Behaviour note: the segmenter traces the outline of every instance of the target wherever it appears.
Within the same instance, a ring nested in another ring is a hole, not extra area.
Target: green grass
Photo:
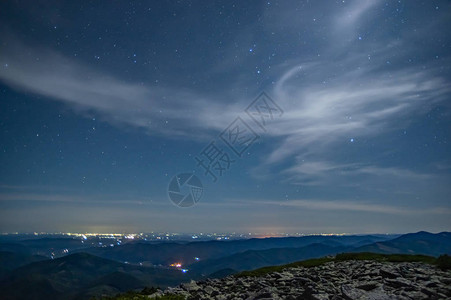
[[[164,295],[166,296],[159,297],[156,299],[169,300],[184,300],[185,298],[185,297],[178,295]]]
[[[119,294],[113,297],[105,297],[101,299],[103,300],[136,300],[149,299],[148,296],[156,292],[158,288],[151,287],[153,288],[146,288],[139,292],[130,291],[122,294]],[[154,299],[163,300],[183,300],[186,298],[180,295],[162,295],[164,296],[154,298]]]
[[[105,300],[138,300],[149,299],[147,295],[143,295],[138,293],[130,292],[127,293],[118,295],[114,297],[110,298],[102,298]],[[186,298],[180,295],[165,295],[163,296],[154,298],[154,299],[163,300],[183,300]]]
[[[445,270],[450,270],[451,268],[451,256],[444,254],[446,255],[442,255],[436,259],[436,264],[440,269]]]
[[[420,262],[432,264],[436,263],[436,258],[430,256],[422,255],[395,254],[381,254],[365,252],[360,253],[345,253],[337,254],[335,258],[336,261],[357,260],[372,260],[376,261],[397,262]]]
[[[433,264],[443,270],[447,270],[451,269],[451,257],[447,255],[443,255],[438,258],[424,255],[394,254],[381,254],[365,252],[359,253],[344,253],[338,254],[334,257],[328,257],[313,259],[277,266],[271,266],[249,271],[244,271],[234,275],[236,277],[244,277],[248,276],[255,277],[263,276],[272,272],[280,272],[287,268],[298,267],[313,267],[321,265],[328,262],[334,261],[336,262],[352,260],[370,260],[384,262],[420,262],[429,264]]]
[[[138,300],[149,299],[148,295],[144,295],[139,293],[133,292],[126,292],[128,293],[118,295],[113,297],[103,298],[103,300]],[[154,299],[163,300],[183,300],[186,298],[180,295],[162,295],[164,296],[154,298]]]

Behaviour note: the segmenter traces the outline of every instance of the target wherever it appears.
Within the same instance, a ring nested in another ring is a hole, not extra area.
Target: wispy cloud
[[[323,200],[297,199],[299,200],[275,201],[267,201],[263,200],[259,201],[246,201],[256,205],[267,205],[297,208],[301,209],[325,211],[342,211],[359,212],[376,213],[402,215],[421,215],[428,214],[451,215],[451,209],[448,207],[431,207],[426,209],[422,209],[389,205],[383,205],[368,201],[355,201],[337,200],[333,201]]]
[[[134,83],[86,65],[74,58],[70,58],[48,48],[37,46],[30,46],[13,39],[7,42],[0,59],[0,80],[17,89],[45,96],[52,99],[63,102],[81,113],[96,113],[105,121],[118,126],[125,125],[139,128],[152,135],[159,135],[163,134],[169,137],[178,138],[185,136],[191,137],[195,136],[200,137],[210,130],[219,130],[226,126],[241,108],[232,102],[221,102],[222,95],[208,96],[198,92],[177,87],[148,86],[141,83]]]
[[[365,0],[359,1],[351,2],[344,13],[337,14],[333,21],[333,27],[337,36],[343,39],[343,32],[350,33],[355,33],[358,27],[357,25],[362,22],[362,18],[371,16],[372,15],[367,13],[381,2],[377,0]]]
[[[253,173],[257,176],[272,173],[279,165],[284,165],[286,169],[281,172],[289,177],[289,181],[299,184],[314,185],[336,182],[339,176],[359,176],[401,180],[420,181],[434,177],[419,170],[412,171],[400,166],[387,167],[378,164],[378,152],[369,157],[362,150],[359,155],[345,163],[336,150],[351,142],[372,139],[385,136],[410,126],[427,114],[432,107],[445,104],[451,93],[451,88],[447,79],[443,76],[442,66],[432,60],[425,61],[422,66],[416,63],[408,63],[417,49],[410,39],[396,38],[385,32],[386,28],[374,26],[381,20],[374,19],[378,14],[368,13],[372,10],[381,10],[383,3],[378,1],[354,1],[328,14],[329,18],[319,18],[317,26],[324,26],[331,30],[316,38],[328,37],[319,44],[318,55],[290,60],[291,68],[286,69],[281,73],[273,91],[273,96],[286,110],[284,117],[277,121],[271,128],[270,134],[280,137],[280,142]],[[290,29],[285,18],[282,23],[295,33],[295,28]],[[364,35],[369,32],[378,39]],[[427,32],[421,32],[426,37]]]
[[[382,167],[355,162],[346,164],[334,163],[329,161],[311,160],[306,161],[299,157],[293,165],[283,170],[282,174],[287,175],[289,182],[297,184],[314,186],[317,185],[340,186],[352,186],[351,182],[366,182],[367,188],[377,185],[392,185],[395,181],[399,189],[404,185],[408,186],[429,184],[432,182],[437,181],[438,177],[436,174],[414,171],[408,169],[396,167]]]
[[[331,9],[323,18],[317,7],[310,5],[294,10],[283,5],[277,13],[267,12],[263,14],[265,26],[251,25],[242,38],[246,43],[256,37],[254,30],[262,30],[267,33],[295,33],[310,26],[320,26],[313,31],[325,34],[312,34],[312,39],[318,43],[318,51],[305,55],[291,55],[278,64],[271,66],[271,76],[278,79],[269,92],[285,111],[284,117],[273,124],[267,134],[278,139],[273,150],[262,159],[262,164],[256,173],[263,174],[260,170],[285,163],[291,164],[282,173],[311,183],[321,183],[321,176],[327,176],[335,172],[383,176],[396,174],[409,178],[421,179],[423,175],[397,167],[387,169],[382,166],[364,164],[354,161],[359,167],[340,164],[334,149],[350,139],[369,138],[380,136],[409,125],[427,112],[429,107],[443,102],[451,93],[450,84],[440,76],[441,65],[427,61],[427,68],[401,62],[412,50],[411,45],[404,40],[388,35],[381,35],[373,25],[379,20],[369,20],[367,16],[371,10],[380,9],[381,1],[354,1],[336,10]],[[0,74],[0,80],[16,88],[48,97],[63,102],[81,113],[96,113],[105,121],[118,126],[130,126],[141,129],[150,134],[179,138],[202,137],[222,130],[241,112],[248,102],[240,102],[244,97],[230,99],[224,89],[212,95],[175,86],[153,86],[132,82],[87,65],[80,61],[44,47],[32,46],[11,39],[2,50],[1,63]],[[235,60],[236,50],[228,50],[233,53],[213,67],[215,74],[225,72]],[[377,39],[358,38],[357,29],[377,35]],[[239,69],[236,78],[240,78]]]
[[[68,194],[56,193],[39,193],[16,191],[18,192],[0,193],[0,202],[13,202],[17,203],[19,201],[46,202],[74,203],[85,204],[96,204],[119,205],[125,204],[126,205],[131,205],[156,204],[151,199],[143,197],[139,198],[135,197],[132,198],[122,197],[115,195],[75,195],[72,193]],[[165,201],[164,204],[168,204]]]
[[[449,85],[442,79],[434,76],[428,72],[420,72],[408,69],[387,74],[375,72],[368,66],[342,73],[330,82],[325,75],[328,69],[333,70],[337,65],[325,62],[321,64],[304,68],[300,66],[293,68],[285,74],[276,86],[275,98],[290,108],[272,132],[277,135],[286,136],[281,148],[271,154],[268,162],[275,162],[300,151],[315,151],[338,141],[348,140],[354,137],[378,135],[394,129],[395,124],[406,117],[428,112],[423,108],[427,104],[431,105],[435,102],[443,101],[450,90]]]

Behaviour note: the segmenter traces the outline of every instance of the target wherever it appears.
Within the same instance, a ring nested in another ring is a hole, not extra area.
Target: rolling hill
[[[375,236],[371,235],[353,236],[325,236],[318,235],[314,236],[277,238],[256,239],[227,241],[212,241],[181,243],[168,243],[152,244],[139,242],[135,243],[130,243],[117,247],[92,248],[80,250],[97,256],[123,262],[127,261],[133,263],[148,262],[155,265],[168,265],[175,262],[179,262],[186,266],[197,262],[195,257],[200,258],[200,260],[215,259],[250,250],[262,250],[280,248],[298,248],[317,243],[332,247],[338,247],[360,245],[363,243],[371,243],[385,241],[393,237],[391,236]]]
[[[238,271],[249,270],[267,266],[284,264],[305,259],[320,257],[331,254],[334,254],[342,251],[347,248],[341,247],[333,247],[317,243],[298,248],[277,248],[261,250],[250,250],[220,258],[203,261],[188,266],[189,270],[194,272],[209,276],[213,273],[221,274],[221,271],[229,269],[228,273],[231,273],[231,270]]]
[[[36,240],[30,245],[6,244],[2,249],[17,250],[17,253],[9,251],[0,252],[0,261],[5,275],[0,281],[0,288],[2,292],[2,299],[89,299],[94,296],[113,295],[124,291],[141,289],[147,286],[173,286],[185,281],[210,277],[222,277],[240,271],[289,263],[301,260],[346,252],[400,253],[432,255],[451,254],[451,233],[446,232],[435,234],[424,232],[418,232],[399,236],[374,236],[370,235],[354,236],[310,236],[295,238],[277,238],[224,241],[215,241],[180,243],[128,243],[122,246],[83,249],[89,253],[80,252],[55,259],[48,259],[30,254],[30,249],[46,249]],[[166,267],[172,262],[181,262],[189,271],[184,273],[177,269]],[[142,267],[140,263],[146,264],[163,265],[159,267]],[[44,245],[54,245],[55,241],[44,240]],[[55,242],[61,246],[60,241]]]
[[[388,254],[392,253],[409,254],[421,254],[434,256],[438,256],[442,254],[451,254],[451,232],[443,232],[435,234],[422,231],[420,232],[406,234],[394,239],[387,241],[378,242],[355,248],[352,252],[365,252],[384,253]]]
[[[93,294],[93,290],[112,295],[119,292],[147,286],[163,286],[174,285],[180,282],[188,280],[187,276],[178,270],[152,268],[129,265],[83,253],[78,253],[56,259],[32,263],[14,270],[8,277],[0,281],[0,288],[2,292],[2,299],[75,299],[84,298]]]

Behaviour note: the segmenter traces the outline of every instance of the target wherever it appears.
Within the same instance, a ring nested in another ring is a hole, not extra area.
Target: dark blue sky
[[[0,10],[0,231],[67,231],[138,232],[161,231],[188,232],[250,232],[327,233],[405,232],[419,230],[439,231],[451,229],[451,106],[451,34],[451,5],[449,1],[242,1],[204,2],[1,1]],[[211,141],[227,151],[219,136],[239,116],[259,137],[240,157],[229,155],[234,161],[215,184],[194,159]],[[202,199],[192,208],[179,208],[171,203],[167,194],[168,183],[175,174],[194,171],[205,187]],[[264,90],[284,112],[267,124],[265,132],[246,114],[245,109]]]

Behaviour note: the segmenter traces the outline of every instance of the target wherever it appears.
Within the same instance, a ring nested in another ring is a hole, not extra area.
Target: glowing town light
[[[183,267],[182,266],[182,264],[180,263],[174,263],[169,265],[172,267],[179,268]]]

